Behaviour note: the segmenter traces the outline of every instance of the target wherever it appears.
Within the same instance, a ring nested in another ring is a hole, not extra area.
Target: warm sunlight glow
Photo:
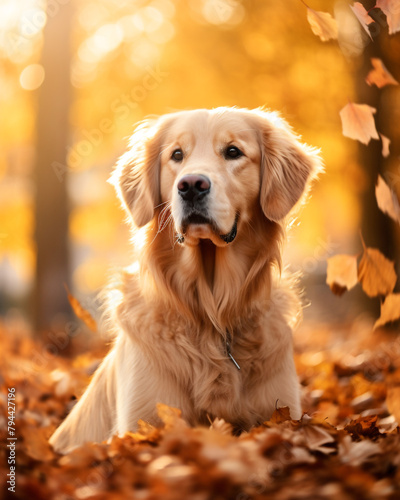
[[[23,89],[33,91],[31,90],[35,90],[41,86],[44,80],[45,76],[45,72],[43,66],[39,64],[31,64],[25,68],[22,72],[20,76],[20,84]]]

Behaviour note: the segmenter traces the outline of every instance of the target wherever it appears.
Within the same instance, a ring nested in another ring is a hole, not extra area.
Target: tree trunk
[[[70,75],[70,38],[72,14],[72,2],[63,3],[57,12],[48,12],[48,20],[44,32],[44,42],[42,56],[42,62],[45,72],[45,80],[39,91],[38,102],[35,181],[36,187],[36,235],[37,255],[34,306],[35,331],[41,333],[51,328],[55,321],[64,317],[70,310],[64,285],[69,282],[68,218],[69,212],[65,176],[57,175],[54,165],[66,165],[68,134],[68,118],[71,92]]]

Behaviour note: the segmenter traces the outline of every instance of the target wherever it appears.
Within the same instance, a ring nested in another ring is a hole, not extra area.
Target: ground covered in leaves
[[[0,477],[3,498],[68,500],[73,499],[161,499],[166,500],[245,499],[400,499],[400,430],[395,419],[400,420],[400,338],[399,333],[380,330],[373,332],[369,321],[359,320],[350,327],[329,327],[304,325],[296,335],[296,362],[303,389],[303,408],[305,413],[301,421],[291,421],[287,409],[277,409],[271,420],[241,436],[233,436],[229,425],[217,420],[208,428],[189,428],[175,409],[159,405],[158,410],[165,426],[159,430],[142,422],[137,433],[113,438],[111,442],[100,444],[90,443],[64,456],[56,455],[46,441],[73,404],[75,396],[81,394],[104,352],[91,344],[89,353],[62,359],[56,354],[88,350],[74,338],[54,336],[44,344],[33,342],[17,324],[0,327],[1,352],[0,427],[1,448]],[[16,492],[9,491],[10,485],[10,460],[15,459]],[[17,440],[10,440],[10,424]],[[15,413],[6,414],[14,409],[7,401],[15,402]],[[15,448],[6,445],[15,442]]]

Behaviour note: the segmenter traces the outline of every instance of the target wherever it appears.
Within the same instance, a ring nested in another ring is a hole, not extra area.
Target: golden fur
[[[316,151],[301,143],[288,126],[278,115],[262,110],[220,108],[173,113],[140,124],[133,135],[129,150],[119,161],[111,179],[132,222],[134,246],[138,264],[124,273],[119,292],[113,291],[108,307],[109,323],[115,334],[114,346],[94,376],[86,392],[51,438],[55,450],[64,452],[87,441],[103,441],[114,435],[135,430],[138,420],[143,419],[157,426],[156,403],[161,402],[181,409],[184,418],[192,425],[206,424],[215,417],[223,418],[239,429],[247,429],[269,418],[276,406],[289,406],[292,418],[298,419],[301,415],[298,383],[292,355],[292,329],[300,312],[299,301],[292,286],[280,278],[281,250],[285,218],[306,192],[309,182],[320,168],[320,161]],[[194,220],[193,207],[211,220]],[[240,366],[239,371],[227,354],[227,340],[234,358]],[[184,191],[188,189],[195,198],[187,202]]]

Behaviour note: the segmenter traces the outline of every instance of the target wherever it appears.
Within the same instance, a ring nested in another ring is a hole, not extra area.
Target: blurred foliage
[[[70,235],[72,250],[75,287],[85,292],[92,291],[104,284],[109,266],[129,263],[128,235],[113,191],[106,180],[116,159],[123,151],[134,124],[149,114],[160,114],[174,110],[227,105],[252,108],[262,105],[279,110],[308,143],[321,148],[327,171],[314,191],[313,198],[301,215],[302,225],[294,231],[295,254],[290,256],[299,268],[304,267],[305,258],[316,248],[320,248],[313,271],[324,265],[324,257],[340,248],[351,251],[360,220],[360,196],[369,181],[356,161],[356,143],[342,137],[338,112],[349,99],[354,99],[353,73],[358,69],[354,59],[345,59],[337,42],[322,43],[311,31],[306,18],[306,9],[300,1],[230,0],[87,0],[74,3],[76,20],[72,34],[73,50],[71,81],[74,90],[70,118],[71,134],[68,147],[68,164],[55,171],[49,168],[49,175],[58,175],[61,182],[67,182],[71,200]],[[34,239],[32,167],[35,155],[35,124],[37,109],[37,90],[45,77],[40,61],[44,25],[49,16],[63,15],[63,2],[55,0],[1,0],[0,5],[0,75],[2,88],[0,102],[3,118],[0,122],[0,144],[3,154],[0,158],[0,284],[11,294],[29,289],[34,269]],[[333,12],[335,1],[314,0],[313,9]],[[2,273],[10,265],[13,272]]]

